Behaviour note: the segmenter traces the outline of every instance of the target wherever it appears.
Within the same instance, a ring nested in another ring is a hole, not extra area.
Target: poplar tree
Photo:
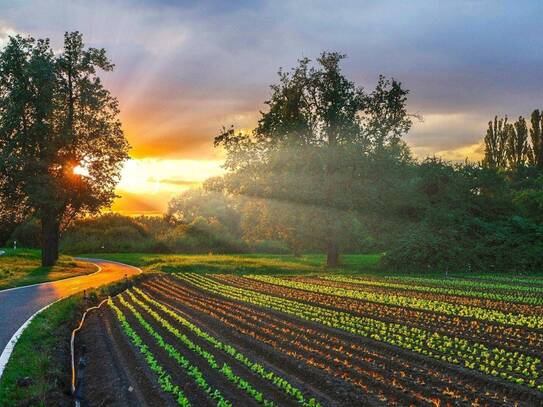
[[[507,165],[506,152],[510,126],[507,116],[499,119],[495,116],[494,120],[489,122],[487,132],[484,138],[485,148],[485,155],[483,161],[483,165],[486,167],[496,169],[505,169]]]
[[[532,161],[532,165],[536,166],[539,170],[543,170],[543,112],[536,109],[532,112],[531,117],[531,121],[530,136],[532,145],[533,155]]]
[[[531,149],[528,143],[528,129],[526,121],[521,115],[514,124],[508,126],[507,131],[507,135],[506,156],[508,165],[511,170],[516,170],[521,167],[526,165],[528,163],[531,153]]]

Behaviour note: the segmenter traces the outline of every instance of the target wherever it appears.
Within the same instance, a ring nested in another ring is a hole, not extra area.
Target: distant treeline
[[[420,271],[430,270],[527,272],[541,270],[543,262],[543,176],[537,168],[530,166],[499,170],[480,164],[455,164],[430,157],[422,162],[388,160],[374,161],[367,165],[373,172],[367,174],[367,184],[359,210],[335,215],[348,216],[351,221],[343,225],[345,240],[341,248],[346,252],[385,252],[384,260],[390,267]],[[132,252],[183,253],[289,253],[300,254],[322,250],[316,231],[326,210],[319,207],[228,194],[220,190],[220,179],[211,179],[201,188],[186,191],[170,202],[168,212],[160,217],[132,217],[112,214],[76,221],[63,235],[60,248],[67,253]],[[30,220],[17,226],[10,236],[24,246],[39,247],[40,229],[38,221]]]
[[[200,189],[194,189],[184,193],[175,200],[197,205],[201,203],[206,206],[195,206],[190,219],[185,215],[183,221],[177,218],[182,216],[180,211],[174,211],[171,216],[167,214],[160,216],[142,216],[132,217],[114,213],[78,220],[71,225],[63,234],[61,240],[61,252],[74,254],[87,253],[114,252],[188,253],[245,253],[252,252],[281,254],[290,252],[288,246],[282,242],[265,240],[249,241],[244,239],[239,216],[232,212],[228,213],[231,202],[225,197],[217,197],[215,193],[208,193]],[[11,245],[15,239],[19,246],[39,248],[41,244],[41,227],[38,219],[31,219],[14,227],[9,234],[5,223],[2,226],[5,245]]]

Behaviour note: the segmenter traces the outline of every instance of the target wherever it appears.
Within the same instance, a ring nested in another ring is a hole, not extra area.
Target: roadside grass
[[[117,282],[86,292],[86,297],[82,292],[58,301],[36,316],[22,334],[17,343],[0,380],[0,406],[36,406],[69,405],[71,398],[69,394],[71,377],[70,362],[70,337],[72,329],[78,324],[84,310],[99,303],[103,299],[118,294],[143,279],[150,278],[152,274],[139,275],[130,279]],[[60,403],[64,398],[66,403]]]
[[[324,268],[325,256],[321,254],[312,254],[296,257],[287,255],[249,254],[222,255],[218,254],[197,255],[132,253],[102,253],[98,254],[86,254],[81,256],[116,261],[140,267],[145,271],[174,273],[179,272],[255,274],[318,274],[323,272],[348,274],[366,272],[379,274],[381,254],[349,254],[342,256],[342,265],[335,269]]]
[[[59,385],[58,378],[66,375],[66,364],[57,363],[57,353],[69,346],[69,324],[75,318],[77,306],[82,300],[82,295],[76,295],[55,303],[35,317],[19,339],[16,345],[0,381],[0,405],[5,406],[30,405],[44,406],[48,404],[48,396],[52,389]]]
[[[53,267],[41,267],[41,252],[38,250],[21,248],[16,250],[10,249],[2,249],[6,252],[0,258],[0,290],[10,288],[63,279],[80,275],[88,274],[96,271],[96,267],[91,264],[76,261],[72,256],[61,255],[57,264]]]

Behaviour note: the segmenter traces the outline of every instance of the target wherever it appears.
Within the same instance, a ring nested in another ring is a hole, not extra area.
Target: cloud
[[[439,155],[444,152],[463,151],[472,151],[463,149],[469,147],[478,143],[485,135],[488,119],[487,117],[481,114],[467,112],[465,113],[438,113],[428,114],[424,116],[423,121],[415,121],[411,133],[407,136],[406,140],[412,148],[417,157],[424,158],[428,156]],[[445,158],[451,158],[452,153]],[[464,160],[465,156],[460,159]]]
[[[190,185],[195,185],[201,183],[206,179],[223,173],[220,161],[206,160],[186,160],[156,159],[146,158],[144,159],[134,159],[126,162],[122,171],[121,181],[118,186],[119,190],[135,193],[157,194],[160,192],[176,192],[178,193]]]
[[[168,184],[177,186],[190,187],[196,186],[201,184],[200,182],[188,180],[174,179],[164,179],[159,182],[163,184]]]
[[[400,79],[410,91],[409,109],[424,115],[425,121],[415,125],[407,140],[419,157],[436,154],[459,157],[465,154],[478,158],[476,146],[484,135],[487,121],[495,115],[528,115],[532,109],[542,107],[543,76],[539,72],[543,62],[541,48],[543,3],[535,0],[515,4],[485,0],[451,2],[346,0],[339,5],[325,0],[295,0],[275,2],[246,1],[102,0],[94,1],[31,0],[23,2],[0,0],[0,45],[8,28],[38,37],[50,37],[55,48],[61,47],[63,31],[80,30],[89,46],[105,47],[116,66],[115,72],[103,75],[104,83],[119,98],[124,128],[136,158],[175,160],[221,160],[221,152],[212,148],[212,139],[224,124],[250,129],[255,126],[279,67],[290,68],[302,55],[314,58],[323,50],[337,50],[349,55],[343,67],[348,77],[370,90],[380,73]]]
[[[8,42],[10,36],[23,35],[24,37],[25,33],[23,32],[18,31],[10,25],[0,20],[0,48],[4,47]]]

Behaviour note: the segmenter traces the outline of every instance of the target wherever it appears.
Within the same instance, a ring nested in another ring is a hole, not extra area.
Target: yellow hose
[[[104,299],[98,306],[94,306],[87,309],[84,313],[80,322],[79,326],[72,331],[71,338],[71,359],[72,377],[71,386],[72,394],[76,393],[75,392],[76,376],[76,372],[74,358],[74,348],[75,334],[82,328],[86,316],[89,311],[100,308],[104,303],[108,301],[108,299]]]

